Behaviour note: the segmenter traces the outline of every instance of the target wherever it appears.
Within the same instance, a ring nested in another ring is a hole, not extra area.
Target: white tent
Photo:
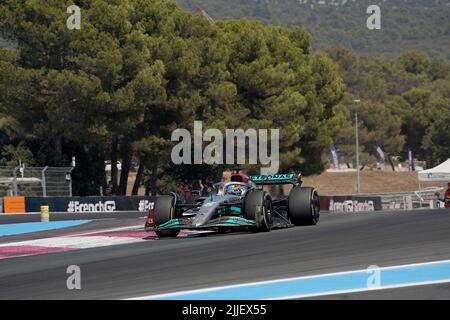
[[[449,181],[450,183],[450,159],[448,159],[448,160],[433,168],[421,171],[418,172],[419,181]]]

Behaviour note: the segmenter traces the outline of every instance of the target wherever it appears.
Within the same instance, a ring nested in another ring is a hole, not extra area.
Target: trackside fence
[[[75,167],[31,167],[19,166],[17,167],[0,167],[0,196],[18,196],[18,195],[30,197],[67,196],[72,196],[72,183],[71,174],[74,168]]]
[[[443,202],[440,201],[437,194],[442,194],[444,188],[431,187],[433,188],[426,188],[421,190],[409,192],[387,193],[381,193],[361,194],[361,196],[379,197],[381,198],[382,210],[409,210],[425,208],[434,209],[440,208],[443,206]]]

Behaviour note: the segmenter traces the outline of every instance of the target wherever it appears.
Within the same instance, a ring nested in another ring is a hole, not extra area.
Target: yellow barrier
[[[40,212],[41,222],[49,222],[49,206],[45,205],[41,206],[40,207]]]

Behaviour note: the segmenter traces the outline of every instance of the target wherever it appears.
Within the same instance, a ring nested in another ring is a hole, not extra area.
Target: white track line
[[[278,283],[300,280],[317,278],[329,276],[343,275],[348,274],[360,272],[366,272],[371,269],[360,269],[357,270],[338,272],[315,275],[304,276],[280,279],[244,283],[232,285],[212,287],[208,288],[192,290],[174,292],[162,294],[154,295],[150,295],[126,299],[127,300],[142,300],[153,299],[168,298],[181,295],[186,295],[191,294],[202,293],[219,290],[239,288],[248,286],[252,285],[256,285]],[[445,263],[449,263],[450,260],[443,260],[439,261],[435,261],[429,262],[408,264],[395,266],[381,267],[379,268],[382,270],[405,268]],[[436,283],[441,283],[450,282],[450,279],[446,279]],[[431,284],[435,282],[425,282],[425,284]],[[389,288],[387,287],[375,288],[378,289]],[[298,297],[299,296],[294,296],[290,298]],[[288,297],[282,298],[287,299]]]
[[[443,280],[431,281],[412,283],[407,284],[391,285],[376,287],[350,290],[332,291],[321,293],[312,294],[298,295],[279,297],[275,299],[268,299],[271,300],[289,300],[310,297],[326,296],[333,295],[362,292],[377,291],[384,290],[401,288],[419,286],[437,284],[450,283],[450,279],[445,279]]]

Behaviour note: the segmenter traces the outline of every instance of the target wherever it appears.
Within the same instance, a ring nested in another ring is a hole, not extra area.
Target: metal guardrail
[[[50,196],[72,196],[72,181],[71,174],[74,168],[75,167],[31,167],[19,166],[17,167],[0,167],[0,196],[15,196],[19,195],[28,196],[41,196],[45,197]]]

